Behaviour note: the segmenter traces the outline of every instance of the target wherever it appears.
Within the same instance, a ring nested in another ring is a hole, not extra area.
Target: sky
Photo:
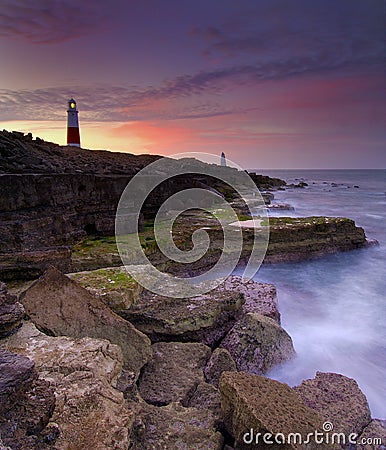
[[[227,157],[245,168],[385,168],[385,4],[383,0],[182,0],[2,0],[0,7],[0,129],[19,130],[65,146],[67,100],[73,96],[77,102],[82,148],[105,149],[138,154],[145,153],[168,155],[184,152],[226,153]]]

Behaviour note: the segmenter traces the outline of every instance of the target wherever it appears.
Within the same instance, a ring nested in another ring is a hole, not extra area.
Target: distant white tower
[[[225,153],[223,151],[221,154],[221,166],[225,167],[227,166]]]
[[[76,108],[76,102],[72,97],[68,102],[68,107],[67,114],[68,112],[67,131],[67,145],[72,146],[80,147],[80,135],[79,131],[78,112]]]

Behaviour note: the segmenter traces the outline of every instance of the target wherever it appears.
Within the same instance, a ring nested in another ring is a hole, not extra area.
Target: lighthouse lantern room
[[[72,146],[80,147],[80,135],[79,130],[78,113],[75,100],[72,97],[68,102],[68,108],[67,112],[68,116],[67,125],[67,145]]]

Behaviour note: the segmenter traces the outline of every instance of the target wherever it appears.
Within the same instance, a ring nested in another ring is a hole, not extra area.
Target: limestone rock
[[[7,287],[4,283],[0,282],[0,338],[4,337],[14,332],[21,326],[22,320],[25,314],[23,306],[17,301],[17,297],[8,293]]]
[[[146,402],[156,405],[165,405],[175,401],[187,402],[198,384],[204,381],[203,369],[210,356],[210,348],[200,343],[196,343],[161,342],[153,345],[153,358],[143,369],[138,385],[140,394]]]
[[[142,287],[127,273],[124,267],[109,267],[107,268],[68,274],[67,276],[75,281],[90,292],[95,295],[112,310],[118,314],[127,309],[138,300],[139,296],[142,291]]]
[[[4,445],[8,445],[12,448],[31,449],[42,449],[42,438],[41,433],[47,424],[53,412],[55,404],[54,393],[48,382],[39,379],[36,371],[34,362],[28,358],[0,348],[0,435],[3,441]]]
[[[368,426],[364,429],[362,433],[357,440],[356,450],[386,450],[386,420],[373,419]]]
[[[38,331],[31,322],[24,324],[18,333],[5,339],[5,345],[16,352],[26,355],[34,361],[41,377],[51,383],[55,390],[56,402],[55,408],[45,435],[48,441],[57,432],[55,447],[62,450],[82,450],[86,448],[102,450],[119,449],[126,450],[129,445],[129,435],[133,420],[133,414],[128,408],[122,393],[114,388],[122,366],[122,353],[120,348],[106,340],[99,340],[90,338],[72,339],[68,337],[55,337],[47,336]]]
[[[37,327],[48,334],[56,336],[63,335],[75,338],[88,337],[107,339],[121,347],[124,360],[124,368],[133,371],[138,375],[141,368],[148,360],[151,355],[150,340],[143,334],[134,328],[131,324],[114,313],[97,298],[54,268],[50,268],[41,278],[34,283],[22,294],[21,299],[28,315]]]
[[[259,440],[256,446],[256,433],[271,433],[272,440],[279,432],[286,436],[292,433],[300,433],[305,440],[308,433],[312,433],[316,430],[322,430],[323,421],[316,411],[306,406],[298,394],[287,385],[264,377],[240,372],[224,372],[220,381],[220,391],[222,408],[226,429],[235,439],[235,449],[250,449],[265,448],[262,435]],[[304,449],[304,446],[287,441],[287,445],[280,448],[293,449]],[[312,449],[321,448],[330,449],[334,446],[311,446]],[[253,444],[248,440],[252,437]],[[277,445],[271,448],[279,448]]]
[[[238,370],[256,374],[261,374],[265,373],[275,365],[291,358],[295,353],[291,338],[284,329],[279,326],[274,320],[256,313],[248,313],[234,326],[221,343],[221,347],[227,349],[235,361]]]
[[[204,373],[206,381],[218,387],[221,374],[225,371],[237,371],[236,364],[229,352],[229,351],[224,348],[216,348],[213,352],[207,364],[204,369]]]
[[[202,409],[184,407],[178,403],[170,403],[169,405],[161,407],[157,407],[150,405],[142,404],[140,409],[137,413],[137,421],[131,436],[133,450],[176,449],[221,450],[223,443],[223,437],[215,428],[215,422],[211,413]]]
[[[146,291],[136,304],[121,314],[137,328],[147,335],[154,342],[165,341],[200,342],[212,346],[222,339],[230,329],[241,314],[244,301],[243,295],[237,292],[220,292],[215,290],[193,298],[168,298]]]
[[[243,307],[243,312],[246,313],[251,312],[260,314],[271,318],[280,324],[280,314],[278,309],[278,305],[276,289],[274,285],[265,283],[261,283],[251,280],[243,282],[241,276],[231,276],[226,279],[224,283],[219,286],[219,290],[230,291],[236,291],[242,293],[245,299],[245,303]]]
[[[328,421],[332,423],[334,427],[334,431],[343,433],[347,436],[352,433],[360,434],[365,427],[371,422],[371,415],[366,397],[359,388],[356,381],[340,374],[332,373],[325,373],[317,372],[315,378],[303,381],[300,385],[294,388],[303,400],[307,406],[315,410]]]

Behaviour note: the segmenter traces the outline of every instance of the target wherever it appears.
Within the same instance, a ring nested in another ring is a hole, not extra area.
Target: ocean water
[[[273,216],[303,216],[318,215],[353,218],[357,225],[364,227],[367,237],[379,240],[379,246],[336,254],[317,260],[298,263],[262,266],[254,280],[276,284],[283,326],[292,337],[297,354],[296,358],[275,368],[268,376],[293,386],[305,379],[314,377],[316,371],[340,373],[355,379],[368,399],[373,417],[386,419],[386,295],[385,272],[386,221],[385,170],[298,170],[276,171],[262,171],[267,175],[283,178],[288,182],[306,181],[309,185],[306,189],[291,189],[275,192],[275,202],[291,204],[295,209],[291,211],[272,211]]]

